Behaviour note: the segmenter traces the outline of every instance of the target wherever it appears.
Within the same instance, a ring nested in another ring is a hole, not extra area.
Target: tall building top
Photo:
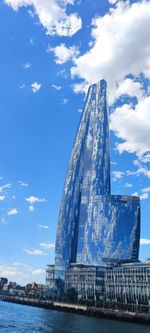
[[[138,259],[140,228],[140,204],[138,198],[119,195],[111,195],[110,184],[110,162],[109,121],[106,92],[107,85],[105,80],[101,80],[96,84],[92,84],[89,88],[79,127],[77,133],[69,163],[60,210],[57,232],[56,243],[56,276],[63,279],[64,275],[64,270],[72,263],[76,263],[88,265],[99,265],[111,263],[115,261],[134,260]]]

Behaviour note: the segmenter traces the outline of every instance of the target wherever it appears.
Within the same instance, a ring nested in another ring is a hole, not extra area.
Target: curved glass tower
[[[133,261],[138,259],[140,231],[140,201],[138,197],[115,195],[111,195],[110,186],[110,166],[109,143],[109,131],[108,112],[106,96],[106,81],[102,80],[98,83],[90,86],[82,116],[69,163],[60,210],[59,217],[56,240],[55,259],[55,270],[56,280],[64,280],[64,270],[72,263],[78,263],[90,265],[102,265],[108,262],[127,260]]]

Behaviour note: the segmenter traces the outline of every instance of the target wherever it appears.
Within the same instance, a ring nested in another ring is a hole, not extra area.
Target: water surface
[[[128,323],[114,321],[97,318],[88,317],[74,314],[60,312],[44,309],[10,303],[0,302],[0,333],[61,333],[150,333],[150,326],[139,325]]]

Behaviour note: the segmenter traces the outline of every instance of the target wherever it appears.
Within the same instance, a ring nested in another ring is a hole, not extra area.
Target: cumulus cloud
[[[33,9],[29,11],[30,16],[32,11],[32,17],[37,16],[40,22],[45,29],[46,29],[46,33],[49,35],[54,35],[56,34],[62,36],[71,36],[81,29],[82,25],[82,23],[81,19],[76,13],[72,13],[69,15],[66,14],[66,6],[69,4],[73,5],[75,1],[67,0],[4,0],[6,4],[10,6],[16,11],[20,9],[22,7],[28,7]]]
[[[116,136],[124,141],[118,144],[117,143],[117,148],[121,154],[123,151],[127,151],[131,153],[136,153],[139,157],[146,153],[149,153],[150,149],[150,119],[149,115],[150,105],[150,96],[144,98],[139,100],[138,104],[134,107],[128,104],[124,104],[123,106],[119,107],[112,113],[110,118],[111,122],[111,128],[115,132]]]
[[[35,82],[31,84],[31,88],[34,93],[36,93],[40,90],[42,85],[39,83],[37,82]]]
[[[150,77],[150,41],[149,37],[150,23],[150,5],[148,1],[143,1],[131,5],[127,2],[119,2],[116,8],[112,9],[109,13],[102,17],[96,17],[91,24],[93,25],[92,34],[93,44],[90,50],[76,59],[71,71],[73,76],[77,76],[89,83],[97,82],[101,78],[105,78],[108,82],[109,86],[112,86],[122,80],[130,73],[135,76],[139,76],[142,72],[145,76]]]
[[[64,43],[61,44],[57,46],[52,48],[53,47],[48,47],[47,51],[49,52],[53,52],[55,57],[55,62],[60,65],[65,63],[70,60],[74,59],[79,53],[79,51],[77,47],[76,46],[66,47]]]
[[[140,245],[150,245],[150,239],[146,239],[142,238],[140,240]]]
[[[111,95],[111,103],[112,103],[121,96],[126,95],[130,96],[131,97],[137,97],[137,99],[141,98],[143,95],[143,91],[140,83],[135,81],[130,78],[126,78],[118,83],[114,92],[114,95]]]
[[[142,156],[146,153],[149,156],[147,161],[145,156],[145,162],[150,161],[149,153],[150,149],[150,119],[149,115],[150,103],[150,97],[144,92],[141,83],[141,73],[143,78],[150,79],[150,41],[149,37],[150,25],[150,1],[142,1],[131,4],[128,2],[110,0],[112,4],[117,3],[107,14],[102,17],[96,17],[92,22],[93,25],[91,35],[92,41],[89,50],[82,55],[73,58],[74,64],[71,69],[72,78],[76,76],[83,81],[73,86],[76,93],[86,91],[89,84],[96,82],[103,78],[107,79],[108,85],[108,97],[110,105],[123,95],[127,95],[138,99],[138,103],[136,107],[129,105],[124,105],[113,112],[111,116],[111,128],[119,139],[123,141],[116,146],[120,153],[124,151]]]
[[[43,251],[38,249],[23,249],[23,253],[24,252],[29,255],[41,256],[45,256],[48,254]]]
[[[18,214],[18,210],[15,208],[12,209],[8,211],[8,216],[14,216]]]

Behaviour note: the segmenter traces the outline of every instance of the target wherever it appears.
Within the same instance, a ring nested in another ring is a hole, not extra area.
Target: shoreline
[[[150,313],[142,313],[123,311],[122,310],[108,309],[90,306],[76,304],[72,304],[53,301],[45,300],[41,300],[32,298],[13,296],[3,296],[0,300],[6,302],[29,306],[38,307],[51,310],[66,312],[82,315],[94,317],[103,318],[109,320],[113,320],[125,322],[133,322],[131,323],[150,325]]]

